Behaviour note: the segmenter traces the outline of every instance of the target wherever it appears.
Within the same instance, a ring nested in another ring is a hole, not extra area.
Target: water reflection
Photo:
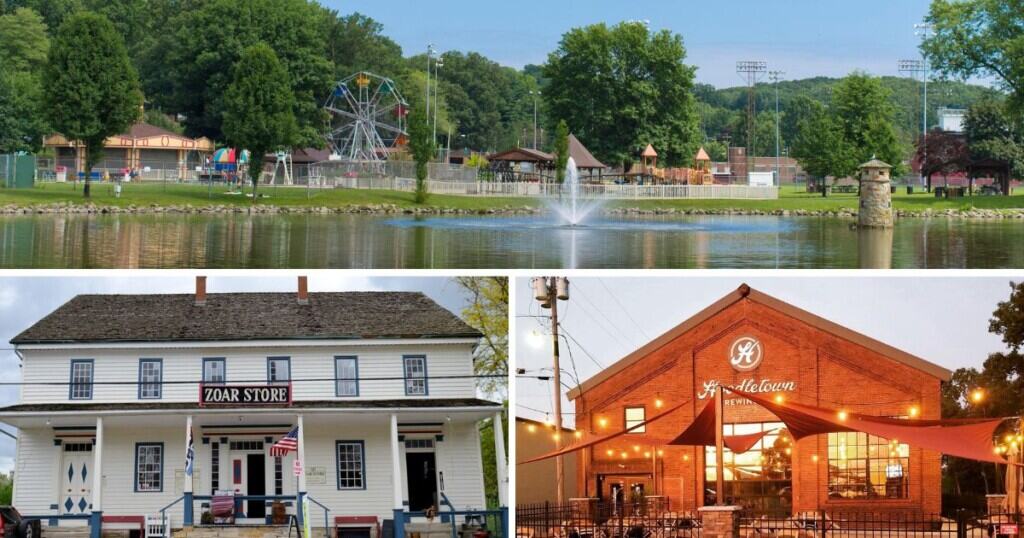
[[[1019,222],[942,219],[902,219],[893,230],[850,230],[850,220],[835,219],[764,217],[665,217],[601,220],[585,227],[553,226],[550,220],[538,217],[399,218],[356,215],[331,216],[163,215],[131,216],[36,215],[0,217],[0,266],[10,268],[501,268],[954,268],[1024,268],[1024,227]]]

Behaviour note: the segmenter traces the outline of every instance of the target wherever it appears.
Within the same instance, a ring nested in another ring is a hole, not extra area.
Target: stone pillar
[[[743,509],[739,506],[706,506],[698,508],[701,518],[704,538],[739,538],[740,534],[740,511]]]
[[[90,526],[90,538],[100,538],[102,535],[102,490],[104,431],[103,417],[96,417],[95,438],[93,453],[94,457],[93,470],[92,503],[89,526]]]
[[[893,226],[893,215],[890,174],[891,166],[877,159],[872,160],[860,166],[860,204],[858,212],[858,226],[869,228],[889,228]]]

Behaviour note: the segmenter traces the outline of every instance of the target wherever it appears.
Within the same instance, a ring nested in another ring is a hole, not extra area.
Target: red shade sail
[[[748,399],[771,412],[785,424],[795,439],[825,433],[857,431],[946,454],[974,460],[1006,464],[1007,460],[994,453],[994,433],[1003,419],[934,420],[897,419],[864,415],[788,402],[776,403],[771,400],[737,390],[727,389],[737,395]]]
[[[672,445],[693,446],[716,446],[715,430],[716,425],[714,404],[717,398],[712,398],[689,426],[678,436],[666,444]],[[739,435],[723,436],[723,444],[735,453],[742,453],[751,449],[759,440],[772,431],[770,431]]]

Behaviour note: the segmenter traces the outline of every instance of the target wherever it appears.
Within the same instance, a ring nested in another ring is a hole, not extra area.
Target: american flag
[[[297,450],[298,444],[297,436],[298,432],[298,426],[289,432],[281,439],[274,444],[270,449],[270,457],[282,457],[286,456],[288,452]]]

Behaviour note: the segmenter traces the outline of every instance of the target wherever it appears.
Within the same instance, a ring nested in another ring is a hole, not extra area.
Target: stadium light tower
[[[764,61],[738,61],[736,65],[736,71],[744,80],[747,85],[748,91],[747,114],[747,146],[746,150],[747,164],[747,179],[749,183],[750,174],[754,171],[753,151],[756,108],[756,84],[761,76],[767,71],[767,63]]]
[[[926,160],[927,156],[928,110],[928,97],[929,65],[927,56],[922,49],[922,59],[905,59],[898,62],[899,71],[914,78],[921,76],[922,82],[922,134],[921,139],[922,155]],[[933,26],[927,23],[914,24],[915,35],[921,37],[922,41],[934,35]],[[920,175],[920,183],[924,185],[924,174],[922,168]]]

